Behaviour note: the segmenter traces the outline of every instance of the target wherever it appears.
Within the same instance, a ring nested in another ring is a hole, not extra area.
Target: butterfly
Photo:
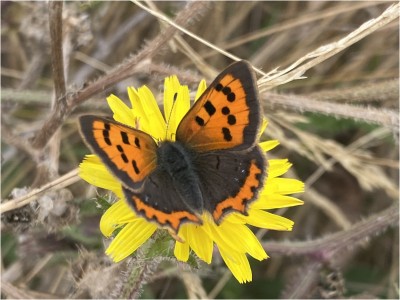
[[[185,115],[177,127],[175,140],[156,141],[146,133],[105,117],[86,115],[79,117],[80,131],[89,148],[94,152],[121,183],[126,202],[133,208],[135,213],[177,234],[181,225],[187,222],[201,225],[203,212],[208,212],[216,224],[220,224],[224,217],[235,211],[247,216],[249,204],[256,199],[263,186],[266,175],[267,162],[263,152],[256,142],[258,137],[262,116],[255,76],[250,64],[245,61],[239,61],[231,65],[218,75]]]

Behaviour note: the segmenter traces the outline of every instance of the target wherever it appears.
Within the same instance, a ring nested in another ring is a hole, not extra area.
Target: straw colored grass
[[[382,298],[398,298],[398,226],[399,50],[399,4],[388,2],[199,2],[157,2],[132,0],[128,2],[2,2],[2,200],[0,207],[2,218],[2,296],[9,298],[211,298],[327,298],[365,297]],[[290,175],[306,182],[306,193],[299,197],[306,202],[304,207],[277,211],[295,220],[294,232],[287,233],[256,232],[271,259],[261,263],[252,263],[254,283],[239,286],[217,257],[211,266],[205,266],[194,257],[189,265],[178,263],[171,256],[159,254],[149,258],[141,250],[132,258],[115,265],[103,253],[108,240],[103,240],[98,228],[100,213],[95,199],[112,197],[78,180],[77,166],[87,151],[78,133],[76,119],[79,114],[109,114],[104,98],[112,92],[126,100],[126,86],[147,85],[160,94],[164,76],[175,74],[193,90],[203,76],[209,82],[233,60],[247,59],[256,70],[264,116],[270,121],[264,137],[280,140],[281,146],[271,153],[272,158],[288,157],[294,165]],[[335,273],[337,280],[326,284]]]

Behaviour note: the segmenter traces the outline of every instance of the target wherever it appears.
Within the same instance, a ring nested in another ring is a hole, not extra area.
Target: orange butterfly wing
[[[110,171],[122,182],[125,187],[134,190],[140,189],[144,181],[147,177],[157,166],[157,145],[151,136],[143,132],[119,123],[110,119],[96,116],[86,115],[79,118],[81,132],[86,142],[93,152],[97,154]]]
[[[261,121],[261,117],[256,82],[255,77],[250,65],[246,61],[241,61],[231,65],[220,74],[207,89],[184,117],[178,127],[176,136],[176,140],[181,141],[188,145],[193,149],[200,152],[225,149],[242,150],[249,148],[255,144],[256,139]]]
[[[255,76],[250,65],[244,60],[231,65],[216,78],[190,110],[178,126],[176,140],[185,143],[198,152],[194,165],[199,177],[199,183],[201,187],[205,207],[211,214],[218,225],[226,215],[235,211],[246,215],[249,204],[256,199],[263,186],[266,175],[266,168],[267,162],[263,152],[256,142],[261,122],[261,111]]]

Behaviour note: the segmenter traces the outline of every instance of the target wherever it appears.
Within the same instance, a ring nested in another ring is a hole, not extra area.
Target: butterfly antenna
[[[173,101],[171,110],[167,120],[165,136],[165,139],[167,139],[168,130],[169,128],[170,120],[172,116],[172,114],[176,101],[178,94],[177,92],[176,92],[173,97]]]

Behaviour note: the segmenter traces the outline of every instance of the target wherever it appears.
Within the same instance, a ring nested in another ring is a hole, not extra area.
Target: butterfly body
[[[196,153],[192,151],[181,142],[166,141],[161,143],[157,150],[158,164],[158,171],[163,172],[162,178],[166,177],[170,177],[172,184],[175,188],[177,193],[185,204],[192,210],[199,213],[202,211],[204,206],[202,196],[199,185],[199,179],[194,164]]]
[[[176,133],[176,141],[163,141],[158,143],[149,135],[141,131],[106,118],[94,116],[82,116],[79,120],[82,135],[89,146],[100,158],[108,168],[121,182],[125,198],[137,214],[177,233],[181,225],[186,222],[202,224],[202,214],[207,211],[218,225],[228,213],[237,212],[246,215],[249,204],[256,199],[265,179],[267,165],[264,153],[256,143],[261,121],[261,112],[255,77],[248,63],[242,61],[233,64],[221,73],[200,97],[184,117],[178,126]]]

